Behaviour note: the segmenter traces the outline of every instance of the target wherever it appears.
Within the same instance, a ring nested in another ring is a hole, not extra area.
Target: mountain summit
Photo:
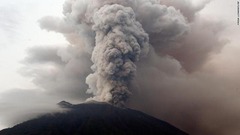
[[[75,105],[64,101],[57,104],[64,108],[68,108],[69,111],[62,113],[50,114],[34,119],[4,130],[0,131],[0,135],[188,135],[180,130],[165,122],[138,111],[126,108],[118,108],[106,103],[101,103],[93,102]]]

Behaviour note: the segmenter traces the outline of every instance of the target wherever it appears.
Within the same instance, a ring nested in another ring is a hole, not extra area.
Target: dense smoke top
[[[168,7],[165,5],[161,5],[159,1],[150,1],[146,0],[134,1],[107,0],[103,1],[89,0],[91,1],[66,1],[64,5],[64,10],[63,12],[65,16],[64,20],[54,18],[50,17],[46,17],[40,20],[41,27],[48,30],[51,30],[65,34],[67,38],[72,44],[84,46],[83,48],[92,55],[91,59],[94,64],[91,67],[94,72],[87,77],[86,82],[89,86],[89,88],[87,92],[94,95],[93,99],[100,101],[110,102],[118,106],[123,106],[132,92],[128,88],[131,81],[134,77],[137,68],[135,62],[139,61],[140,57],[146,57],[149,49],[149,37],[153,36],[157,37],[158,41],[152,42],[152,46],[161,46],[162,42],[166,42],[171,41],[179,37],[188,31],[189,25],[182,14],[173,7]],[[74,35],[75,38],[81,37],[84,42],[72,41]]]
[[[45,110],[51,111],[49,104],[63,98],[65,99],[82,101],[94,99],[100,101],[106,101],[121,106],[123,105],[143,111],[156,117],[167,121],[192,135],[236,135],[240,133],[239,128],[240,123],[239,116],[240,110],[238,106],[239,101],[239,63],[237,60],[238,53],[234,47],[227,47],[229,43],[227,39],[222,38],[222,33],[227,26],[222,22],[203,17],[197,14],[211,1],[204,1],[196,5],[187,0],[73,0],[66,0],[63,6],[63,18],[47,16],[39,20],[40,27],[45,30],[63,34],[66,39],[70,44],[66,47],[34,47],[29,49],[27,57],[22,62],[25,66],[18,71],[25,76],[31,77],[34,83],[41,88],[37,95],[43,97],[46,101],[42,105],[38,105],[39,98],[34,98],[35,105],[42,107],[46,105]],[[1,114],[6,116],[5,123],[22,121],[10,119],[11,115],[4,111]],[[37,97],[35,93],[30,93],[25,96],[33,97]],[[5,97],[9,97],[14,96],[14,94],[5,94]],[[31,107],[26,107],[22,109],[31,110]],[[12,93],[16,93],[16,90],[12,90]]]
[[[144,55],[148,52],[149,40],[148,35],[144,31],[140,23],[135,20],[134,11],[130,8],[116,4],[114,5],[106,5],[99,9],[94,15],[93,21],[94,21],[93,29],[96,34],[95,40],[96,44],[92,53],[92,61],[94,64],[92,67],[94,73],[87,77],[86,81],[90,88],[87,92],[95,95],[94,99],[109,102],[115,105],[120,106],[124,106],[124,102],[128,99],[129,94],[128,85],[133,77],[136,70],[135,62],[139,60],[140,55]]]

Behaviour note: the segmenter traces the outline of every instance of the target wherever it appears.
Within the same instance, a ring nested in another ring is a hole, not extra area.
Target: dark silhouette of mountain
[[[17,125],[11,128],[5,129],[0,131],[0,135],[187,135],[187,134],[171,125],[165,122],[138,111],[126,108],[118,108],[106,103],[101,103],[95,102],[73,105],[65,101],[61,101],[58,105],[64,108],[68,108],[69,111],[62,113],[48,114],[32,120]]]
[[[70,103],[65,101],[62,101],[57,104],[57,105],[63,108],[70,108],[74,106],[74,105]]]

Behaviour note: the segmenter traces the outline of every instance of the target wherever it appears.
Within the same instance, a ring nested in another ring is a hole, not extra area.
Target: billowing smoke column
[[[125,101],[128,99],[130,92],[128,88],[129,83],[133,77],[136,70],[136,65],[133,63],[139,60],[140,56],[146,55],[148,51],[149,45],[149,41],[148,34],[144,32],[142,26],[136,19],[134,12],[131,8],[122,6],[122,5],[115,4],[113,5],[106,5],[100,8],[94,15],[93,19],[94,23],[93,28],[96,34],[96,39],[95,37],[96,45],[93,51],[92,56],[92,60],[94,64],[92,67],[94,73],[89,75],[86,81],[90,88],[87,92],[95,95],[94,99],[98,100],[107,101],[115,105],[119,106],[123,106]]]
[[[135,63],[148,54],[150,43],[154,46],[162,46],[161,41],[170,41],[184,34],[188,30],[188,25],[185,19],[180,12],[171,7],[167,7],[166,5],[161,5],[159,0],[66,0],[63,13],[66,17],[62,19],[50,17],[46,17],[40,20],[41,27],[50,30],[63,33],[68,41],[73,45],[82,46],[83,50],[91,55],[91,59],[93,63],[92,68],[93,73],[86,77],[86,82],[90,88],[86,92],[95,96],[87,100],[93,100],[109,102],[117,106],[124,106],[131,92],[128,87],[137,70]],[[154,40],[150,41],[149,37],[158,37],[157,42]]]

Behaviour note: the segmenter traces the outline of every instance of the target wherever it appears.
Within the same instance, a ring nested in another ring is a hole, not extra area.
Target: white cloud
[[[23,59],[25,55],[26,49],[30,47],[30,46],[51,44],[55,45],[60,43],[63,44],[65,43],[65,39],[60,35],[55,33],[51,33],[44,31],[39,28],[38,20],[42,17],[46,15],[52,15],[61,16],[62,5],[64,0],[50,0],[52,1],[44,0],[40,1],[26,0],[20,0],[16,1],[0,1],[0,61],[0,65],[1,69],[0,76],[0,83],[1,81],[0,92],[9,89],[17,87],[24,88],[34,87],[31,83],[30,80],[23,77],[18,74],[17,71],[22,65],[18,62]]]

